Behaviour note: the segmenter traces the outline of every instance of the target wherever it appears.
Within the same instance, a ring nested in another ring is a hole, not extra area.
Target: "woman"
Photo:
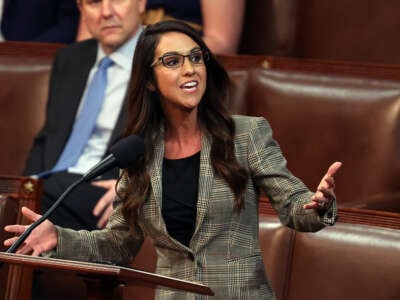
[[[216,295],[213,299],[274,299],[274,294],[266,276],[258,240],[258,198],[260,188],[268,195],[282,222],[296,230],[315,231],[334,223],[336,218],[333,176],[342,163],[333,163],[314,194],[285,168],[286,162],[272,136],[272,131],[264,118],[229,115],[225,107],[229,80],[226,72],[216,60],[197,33],[186,24],[174,21],[165,21],[146,28],[139,39],[133,62],[131,80],[128,92],[130,116],[126,133],[140,135],[146,143],[147,152],[144,157],[122,172],[114,211],[106,228],[98,231],[75,231],[58,227],[46,221],[33,231],[18,252],[38,255],[46,251],[55,257],[94,261],[107,261],[119,264],[129,264],[134,258],[146,235],[152,239],[158,254],[157,273],[183,279],[202,282],[210,287]],[[171,291],[159,290],[156,295],[162,299],[188,299],[194,295]],[[18,225],[6,226],[7,231],[21,234],[26,227]],[[23,214],[31,220],[35,220],[40,216],[24,207]],[[5,240],[5,245],[10,246],[16,239]]]

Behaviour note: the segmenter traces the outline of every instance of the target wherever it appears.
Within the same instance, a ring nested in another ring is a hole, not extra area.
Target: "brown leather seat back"
[[[2,146],[0,150],[0,174],[20,175],[22,171],[34,137],[44,122],[46,101],[47,101],[48,78],[50,69],[50,60],[46,58],[16,57],[0,56],[0,99],[0,104],[1,108],[0,113],[0,135],[2,138]]]
[[[272,125],[274,136],[280,145],[288,161],[288,168],[306,183],[310,189],[315,189],[330,164],[337,160],[342,161],[344,164],[337,177],[336,191],[339,205],[350,203],[367,202],[369,198],[384,194],[397,192],[400,188],[400,145],[398,141],[400,134],[400,83],[313,74],[288,72],[260,69],[251,70],[247,92],[247,114],[266,117]]]
[[[294,237],[294,232],[293,230],[283,226],[276,215],[259,214],[259,241],[263,256],[265,269],[274,291],[278,299],[283,299],[287,282],[288,282],[290,274],[290,267]]]
[[[249,74],[248,70],[237,70],[235,71],[229,71],[229,75],[231,82],[229,92],[229,96],[230,106],[229,108],[232,113],[239,114],[246,114],[247,110],[246,95]]]
[[[288,285],[288,295],[287,300],[308,299],[312,300],[323,299],[329,300],[346,299],[383,299],[392,300],[399,299],[399,277],[400,261],[399,257],[400,249],[400,230],[363,225],[358,225],[339,223],[316,233],[296,233],[290,281]]]

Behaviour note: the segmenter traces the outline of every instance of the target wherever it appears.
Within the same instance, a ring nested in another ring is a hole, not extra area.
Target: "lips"
[[[117,28],[121,27],[121,25],[112,23],[112,25],[110,22],[109,24],[105,24],[102,26],[102,30],[114,29]]]
[[[184,89],[185,90],[192,90],[196,89],[199,83],[196,81],[191,81],[187,82],[181,85],[180,88]]]
[[[102,30],[106,30],[118,28],[118,26],[106,26],[102,28]]]

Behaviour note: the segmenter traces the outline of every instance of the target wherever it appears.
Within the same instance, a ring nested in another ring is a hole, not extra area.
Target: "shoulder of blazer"
[[[233,115],[232,118],[235,124],[235,130],[237,134],[244,132],[246,132],[254,128],[259,127],[270,127],[270,126],[267,120],[263,117],[252,116],[238,115]]]

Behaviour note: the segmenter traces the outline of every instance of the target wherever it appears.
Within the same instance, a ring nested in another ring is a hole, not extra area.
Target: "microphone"
[[[118,167],[122,169],[129,167],[133,162],[145,153],[145,145],[143,141],[139,136],[131,135],[119,141],[110,148],[110,154],[98,163],[79,179],[70,185],[50,208],[36,221],[29,226],[6,252],[9,253],[14,253],[34,229],[49,217],[70,192],[76,187],[83,182],[88,181],[98,176],[115,167]]]
[[[143,141],[139,136],[131,135],[121,140],[110,148],[110,154],[105,158],[89,170],[83,177],[83,181],[89,181],[94,178],[115,167],[119,167],[121,169],[127,168],[130,164],[134,162],[137,158],[145,153],[145,146]]]

